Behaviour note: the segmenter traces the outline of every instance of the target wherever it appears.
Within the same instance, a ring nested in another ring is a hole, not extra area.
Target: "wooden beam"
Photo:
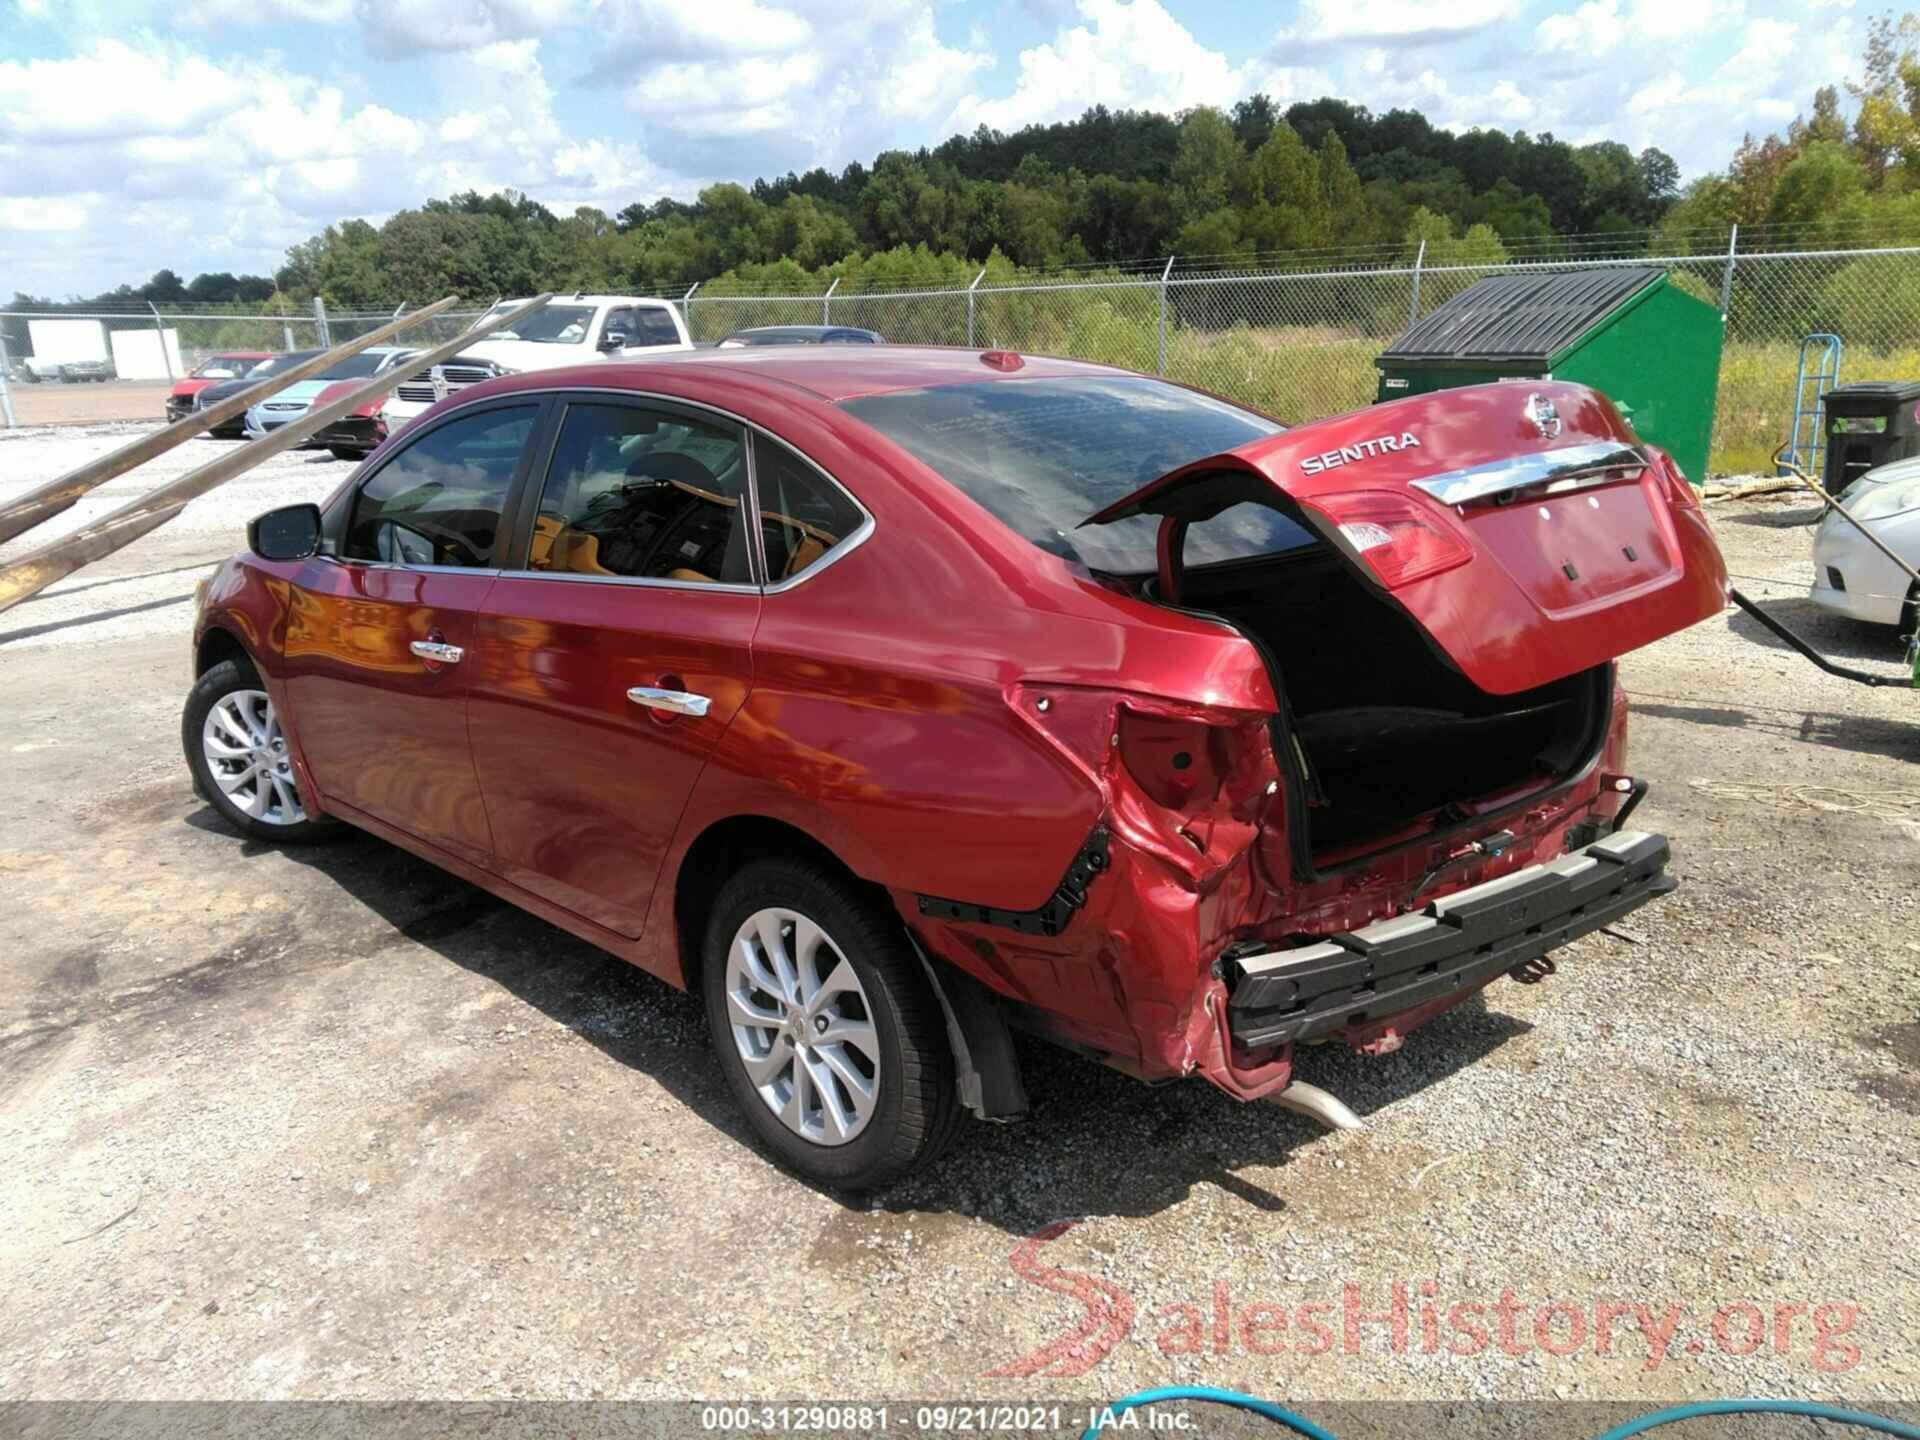
[[[516,323],[546,305],[552,296],[547,293],[505,314],[485,316],[474,328],[371,379],[347,395],[154,490],[7,566],[0,568],[0,613],[81,567],[114,552],[175,517],[188,502],[306,440],[330,424],[423,371],[449,359],[487,333]]]
[[[321,373],[338,363],[456,305],[457,297],[451,295],[281,372],[207,409],[194,412],[156,432],[150,432],[109,453],[0,505],[0,545],[70,507],[74,502],[102,484],[240,414],[285,387]]]

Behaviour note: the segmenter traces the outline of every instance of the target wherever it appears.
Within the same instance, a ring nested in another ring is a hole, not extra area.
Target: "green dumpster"
[[[1387,400],[1464,385],[1507,379],[1555,379],[1587,384],[1610,396],[1641,437],[1669,451],[1695,486],[1704,482],[1715,409],[1723,327],[1717,307],[1675,286],[1663,269],[1643,266],[1619,266],[1556,272],[1537,271],[1484,278],[1441,305],[1394,341],[1375,362],[1381,373],[1377,399]]]

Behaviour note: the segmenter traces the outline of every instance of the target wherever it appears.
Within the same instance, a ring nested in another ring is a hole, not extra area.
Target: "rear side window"
[[[420,436],[380,468],[356,494],[342,552],[345,559],[399,564],[491,568],[499,563],[497,548],[508,491],[532,429],[538,406],[531,405],[489,410],[450,421]]]
[[[1280,431],[1281,425],[1232,405],[1147,377],[1105,376],[980,382],[856,397],[841,407],[907,450],[1018,533],[1047,552],[1079,561],[1096,570],[1120,573],[1153,572],[1158,520],[1148,516],[1082,529],[1079,522],[1173,469]],[[1242,505],[1190,529],[1186,549],[1189,563],[1242,558],[1315,543],[1308,533],[1283,515],[1259,505]]]
[[[755,474],[769,584],[777,585],[801,575],[845,543],[865,523],[865,515],[842,490],[801,457],[778,442],[756,432],[754,438]]]
[[[552,573],[673,580],[688,583],[751,583],[745,515],[744,437],[739,426],[641,406],[575,403],[567,408],[536,514],[528,568]]]
[[[679,343],[680,336],[671,314],[663,309],[644,307],[631,311],[632,321],[629,327],[629,346],[646,346]]]

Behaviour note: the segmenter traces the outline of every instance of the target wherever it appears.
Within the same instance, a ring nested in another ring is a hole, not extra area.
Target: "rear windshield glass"
[[[1115,376],[983,382],[859,397],[843,402],[843,408],[907,450],[1022,536],[1046,551],[1110,573],[1142,573],[1154,570],[1158,517],[1144,516],[1103,526],[1077,528],[1082,520],[1175,468],[1280,431],[1278,424],[1218,400],[1146,377]],[[1306,531],[1277,511],[1242,503],[1189,531],[1185,557],[1192,564],[1251,557],[1316,543]]]

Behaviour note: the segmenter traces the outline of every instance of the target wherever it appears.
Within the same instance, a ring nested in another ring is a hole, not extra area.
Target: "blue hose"
[[[1597,1440],[1625,1440],[1665,1425],[1713,1415],[1772,1413],[1809,1417],[1899,1437],[1903,1440],[1920,1440],[1920,1427],[1887,1417],[1806,1401],[1754,1399],[1695,1402],[1650,1413],[1604,1432]],[[1202,1386],[1170,1386],[1138,1392],[1108,1405],[1085,1431],[1081,1440],[1093,1440],[1108,1420],[1139,1406],[1175,1400],[1189,1400],[1217,1404],[1257,1414],[1311,1440],[1335,1440],[1331,1433],[1280,1405],[1235,1391]]]
[[[1658,1411],[1610,1429],[1596,1440],[1623,1440],[1670,1423],[1712,1415],[1771,1413],[1810,1417],[1914,1440],[1920,1440],[1920,1427],[1890,1418],[1814,1402],[1787,1400],[1752,1399],[1697,1402]]]

